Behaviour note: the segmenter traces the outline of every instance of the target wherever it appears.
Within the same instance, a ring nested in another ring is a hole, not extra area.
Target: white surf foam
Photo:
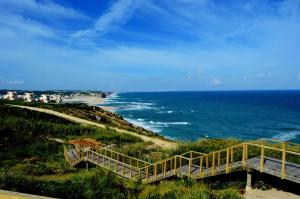
[[[289,141],[293,139],[297,138],[297,136],[300,136],[300,131],[290,131],[292,132],[281,133],[272,137],[273,139],[277,139],[283,141]]]
[[[154,107],[155,104],[154,103],[140,102],[129,102],[122,108],[120,109],[123,110],[128,110],[126,111],[131,110],[155,110],[158,108]]]
[[[162,131],[162,129],[155,126],[156,125],[152,125],[148,122],[145,122],[144,120],[140,118],[136,120],[127,118],[124,119],[131,123],[137,126],[139,126],[151,131],[158,133]]]

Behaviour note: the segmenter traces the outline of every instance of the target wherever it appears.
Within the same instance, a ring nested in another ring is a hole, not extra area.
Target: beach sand
[[[94,96],[79,96],[69,99],[64,99],[63,102],[66,103],[74,103],[76,102],[83,103],[93,106],[100,104],[103,104],[104,103],[106,98],[102,98]]]
[[[292,193],[287,192],[274,189],[263,191],[259,189],[255,189],[251,190],[245,194],[245,199],[300,199],[300,196],[297,195]]]
[[[116,110],[116,107],[110,106],[101,106],[101,104],[104,104],[107,98],[102,98],[94,96],[90,96],[86,95],[87,96],[79,96],[69,99],[64,99],[63,102],[66,103],[76,103],[76,102],[80,103],[84,103],[91,106],[97,106],[107,111],[112,111],[112,112]]]

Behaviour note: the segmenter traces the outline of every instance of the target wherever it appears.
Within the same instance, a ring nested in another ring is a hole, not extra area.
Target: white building
[[[6,95],[3,96],[3,99],[12,100],[16,100],[17,98],[17,92],[15,91],[8,91]]]
[[[34,98],[34,94],[32,93],[24,93],[23,97],[22,95],[23,100],[25,100],[25,102],[34,102],[35,101]]]
[[[62,96],[57,94],[54,94],[50,95],[50,101],[52,102],[61,103],[62,101]]]
[[[41,94],[40,99],[41,102],[45,103],[49,103],[50,99],[50,98],[49,94]]]

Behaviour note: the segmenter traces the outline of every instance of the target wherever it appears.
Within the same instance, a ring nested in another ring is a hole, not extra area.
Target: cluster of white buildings
[[[13,100],[23,100],[26,102],[37,102],[50,103],[48,102],[61,103],[62,101],[62,96],[57,94],[41,94],[40,97],[35,98],[35,97],[34,93],[30,92],[27,92],[23,94],[19,95],[18,95],[16,91],[7,91],[7,94],[0,96],[0,99]]]

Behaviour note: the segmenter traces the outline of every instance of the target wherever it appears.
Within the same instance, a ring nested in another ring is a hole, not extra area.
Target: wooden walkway
[[[300,183],[300,153],[293,151],[289,149],[290,143],[277,142],[270,144],[271,141],[265,140],[258,140],[260,141],[246,142],[220,150],[206,154],[198,152],[192,151],[180,155],[176,155],[154,163],[151,163],[128,156],[109,149],[103,148],[97,150],[87,149],[89,150],[77,149],[65,150],[65,158],[72,167],[83,161],[88,162],[106,169],[110,170],[116,174],[130,180],[142,180],[143,183],[149,183],[165,179],[174,176],[186,176],[193,179],[199,179],[219,175],[226,174],[237,171],[245,170],[249,171],[254,170],[272,175],[296,183]]]

